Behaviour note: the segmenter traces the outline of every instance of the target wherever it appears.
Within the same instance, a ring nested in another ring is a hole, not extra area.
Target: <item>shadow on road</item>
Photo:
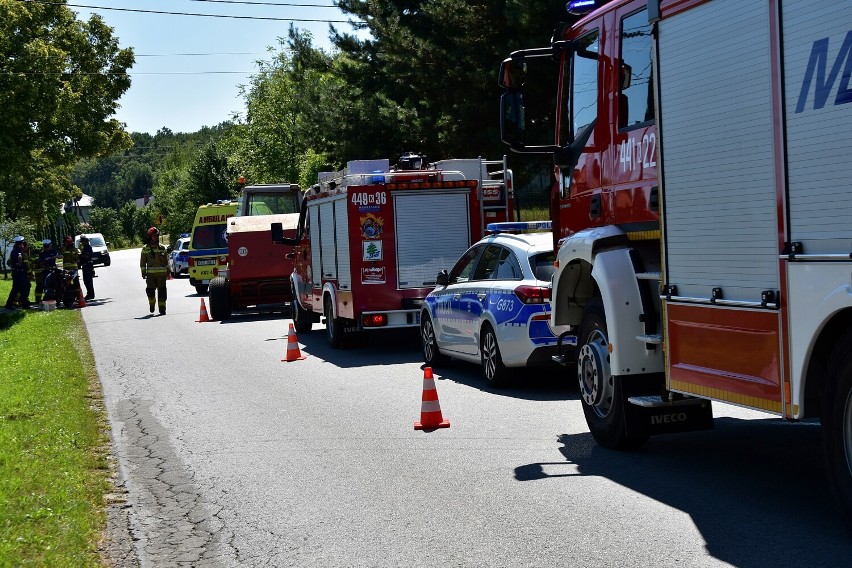
[[[780,419],[748,420],[717,417],[713,431],[652,438],[643,449],[631,452],[612,451],[598,446],[589,434],[562,435],[557,438],[566,462],[526,464],[515,468],[515,479],[525,482],[560,477],[593,476],[603,477],[690,515],[706,541],[708,553],[737,567],[783,566],[798,562],[810,566],[847,566],[852,555],[852,541],[833,502],[823,467],[820,426],[814,423],[790,423]]]

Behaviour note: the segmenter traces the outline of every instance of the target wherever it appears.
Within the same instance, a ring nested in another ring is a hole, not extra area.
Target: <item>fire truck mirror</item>
[[[436,284],[439,286],[447,286],[449,282],[449,276],[447,270],[443,270],[439,272],[436,278]]]
[[[508,91],[501,96],[501,120],[500,124],[502,141],[514,148],[524,146],[525,132],[525,115],[524,108],[523,93],[519,91]]]
[[[527,68],[526,59],[521,56],[515,56],[506,59],[501,63],[499,77],[500,86],[506,89],[518,89],[522,87],[525,81]]]

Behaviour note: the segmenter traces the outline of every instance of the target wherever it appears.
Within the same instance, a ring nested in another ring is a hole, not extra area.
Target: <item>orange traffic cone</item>
[[[208,315],[205,303],[203,298],[200,298],[201,302],[200,303],[200,313],[199,320],[195,321],[201,323],[211,321]]]
[[[285,359],[280,360],[285,362],[289,362],[306,359],[306,356],[301,354],[295,330],[293,325],[291,322],[289,325],[287,350]]]
[[[82,290],[79,290],[78,304],[80,308],[84,308],[87,304],[86,303],[85,298],[82,292]]]
[[[450,422],[443,419],[431,367],[425,367],[424,372],[422,402],[421,417],[420,421],[414,423],[414,430],[428,430],[440,428],[450,427]]]

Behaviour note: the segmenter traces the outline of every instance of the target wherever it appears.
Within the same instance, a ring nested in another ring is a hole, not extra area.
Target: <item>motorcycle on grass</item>
[[[49,301],[55,301],[66,308],[71,308],[75,303],[79,302],[80,292],[80,287],[77,270],[66,270],[56,267],[52,267],[47,273],[45,277],[45,289],[44,300]]]

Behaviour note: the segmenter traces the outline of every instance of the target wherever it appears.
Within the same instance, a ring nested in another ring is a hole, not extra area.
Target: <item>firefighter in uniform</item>
[[[5,307],[10,310],[15,309],[15,303],[19,301],[22,308],[29,308],[30,304],[29,300],[30,284],[27,275],[28,253],[24,236],[17,236],[13,239],[14,245],[9,257],[9,264],[11,268],[13,284],[11,290],[6,302]]]
[[[167,277],[167,249],[159,243],[159,230],[155,227],[150,227],[146,234],[147,239],[141,253],[140,265],[142,277],[147,281],[146,292],[148,297],[150,313],[154,313],[155,305],[155,291],[157,296],[156,302],[161,315],[165,315],[167,295],[166,285]]]
[[[40,260],[40,255],[44,244],[40,241],[36,241],[33,245],[29,260],[29,271],[30,279],[35,283],[35,304],[41,304],[44,285],[44,272]]]
[[[93,256],[93,250],[90,244],[89,237],[82,235],[80,238],[80,251],[79,260],[83,276],[83,280],[86,290],[85,300],[90,300],[95,298],[93,280],[95,273],[92,260]]]
[[[62,264],[63,270],[77,272],[79,264],[79,251],[74,245],[74,239],[70,236],[66,236],[64,239],[62,248],[60,252],[62,259]],[[73,283],[78,296],[82,295],[79,278],[79,275],[74,277]]]

